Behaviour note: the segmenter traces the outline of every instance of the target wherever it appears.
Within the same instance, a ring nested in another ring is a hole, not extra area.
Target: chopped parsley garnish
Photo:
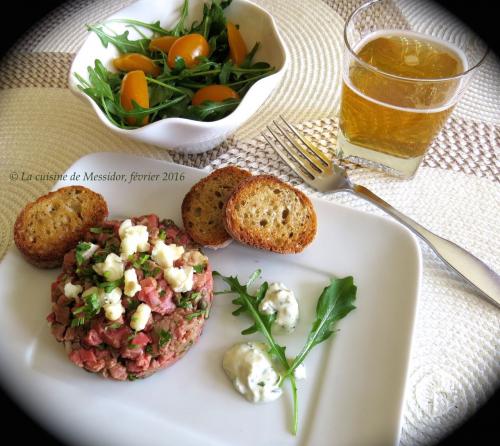
[[[166,239],[166,233],[164,229],[160,229],[158,236],[159,239],[164,240]]]
[[[193,307],[191,296],[187,295],[185,296],[181,296],[181,297],[178,302],[177,307],[181,308],[190,309]]]
[[[155,268],[151,270],[149,268],[146,272],[145,268],[141,269],[144,271],[144,277],[155,277],[159,274],[161,273],[161,268],[155,267]]]
[[[87,242],[81,242],[76,246],[75,253],[75,257],[77,265],[79,266],[84,262],[83,253],[90,249],[91,248],[91,244]]]
[[[99,314],[101,308],[101,304],[99,299],[97,293],[93,293],[88,295],[83,298],[85,303],[85,305],[73,309],[73,315],[81,315],[72,320],[71,326],[78,326],[83,325],[86,321]],[[83,313],[83,315],[79,314]],[[77,320],[77,322],[73,321]]]
[[[118,322],[115,322],[111,324],[106,327],[106,328],[115,329],[121,328],[123,324],[122,324]]]
[[[166,292],[163,288],[161,291],[160,289],[159,295],[160,297],[164,297],[166,293]]]
[[[160,332],[159,336],[158,347],[160,349],[165,345],[171,340],[171,335],[169,331],[162,329]]]
[[[194,300],[198,299],[201,295],[201,292],[192,292],[190,295],[190,299],[194,301]]]
[[[99,234],[104,233],[111,234],[113,233],[113,229],[111,228],[93,227],[92,227],[88,230],[92,233]]]
[[[128,374],[127,377],[128,380],[130,381],[134,381],[138,379],[137,375],[132,374]]]
[[[77,317],[72,320],[70,326],[74,328],[81,326],[83,326],[85,323],[85,318],[83,317]]]
[[[124,282],[124,278],[123,277],[114,281],[107,281],[99,283],[97,283],[98,288],[104,288],[105,293],[110,293],[114,288],[122,286]]]
[[[145,352],[149,354],[153,354],[153,348],[152,344],[148,344],[145,349]]]
[[[193,266],[193,269],[195,273],[201,273],[203,272],[205,268],[203,264],[200,264]]]
[[[93,276],[97,276],[97,275],[90,265],[85,267],[80,267],[76,269],[76,273],[80,279],[89,278],[91,279],[95,277]]]
[[[186,320],[191,320],[196,318],[200,316],[205,314],[207,312],[203,311],[198,311],[187,315],[185,317]]]
[[[130,343],[130,341],[134,339],[136,335],[137,334],[133,333],[127,337],[127,342]]]
[[[141,254],[137,260],[134,260],[132,264],[133,264],[134,268],[141,269],[142,269],[143,264],[148,260],[150,256],[147,254]]]
[[[130,310],[136,310],[139,305],[140,305],[140,301],[136,299],[129,299],[127,308]]]
[[[103,263],[106,259],[106,258],[109,253],[106,251],[97,251],[92,257],[93,264],[94,263]]]
[[[111,238],[107,240],[105,244],[105,250],[110,253],[113,252],[111,253],[119,254],[120,248],[120,244],[115,238]]]

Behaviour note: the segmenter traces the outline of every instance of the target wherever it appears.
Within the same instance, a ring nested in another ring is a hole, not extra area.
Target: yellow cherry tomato
[[[135,70],[127,73],[122,80],[120,94],[120,98],[121,104],[125,110],[129,111],[134,108],[132,101],[134,101],[143,108],[149,108],[149,99],[148,86],[145,74],[142,70]],[[135,117],[127,117],[126,121],[129,125],[143,125],[148,123],[148,116],[146,116],[137,124]]]
[[[248,53],[246,45],[242,37],[240,32],[232,22],[228,22],[226,26],[227,30],[228,40],[230,52],[229,57],[235,65],[240,65],[245,59]]]
[[[160,36],[162,37],[155,38],[150,41],[149,48],[150,51],[159,51],[163,52],[167,54],[169,51],[174,42],[179,38],[175,36]]]
[[[158,76],[161,72],[161,68],[154,63],[151,59],[144,55],[137,53],[126,53],[117,58],[114,59],[113,62],[114,67],[118,70],[128,72],[137,70],[141,70],[145,73],[154,76]]]
[[[209,54],[209,45],[206,39],[201,34],[188,34],[175,40],[169,50],[167,59],[167,63],[170,68],[174,68],[175,64],[175,59],[181,56],[184,60],[186,67],[190,68],[194,66],[198,63],[197,57],[203,56],[207,57]]]
[[[224,85],[214,84],[202,88],[197,91],[194,95],[192,99],[192,104],[196,106],[201,104],[206,101],[222,102],[223,101],[230,98],[239,99],[239,95],[231,88]]]

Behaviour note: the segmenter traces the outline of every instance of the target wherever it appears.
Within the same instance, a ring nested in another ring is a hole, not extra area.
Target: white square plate
[[[232,317],[231,297],[218,295],[201,339],[183,360],[145,380],[122,382],[106,380],[75,367],[66,357],[63,347],[52,338],[45,320],[50,310],[50,286],[59,270],[40,270],[26,263],[14,247],[0,264],[0,302],[0,365],[4,387],[37,419],[56,435],[71,443],[109,445],[201,445],[206,446],[283,445],[389,445],[398,443],[415,311],[421,273],[421,257],[417,241],[408,231],[392,221],[319,200],[314,200],[318,221],[318,234],[311,246],[299,255],[282,255],[256,250],[234,243],[220,251],[206,250],[214,269],[226,275],[237,275],[242,282],[257,268],[263,269],[263,280],[284,282],[296,292],[301,310],[300,322],[294,334],[279,339],[288,345],[287,352],[292,357],[304,342],[313,319],[317,298],[331,277],[353,276],[358,289],[357,308],[339,324],[340,331],[333,340],[317,346],[306,360],[307,380],[299,382],[300,425],[297,437],[290,435],[291,399],[288,387],[280,401],[262,405],[252,405],[234,391],[221,366],[223,352],[234,343],[259,338],[259,334],[243,337],[239,332],[250,324],[246,317]],[[123,154],[102,153],[85,156],[68,169],[68,181],[58,183],[55,188],[70,184],[82,184],[104,195],[112,216],[123,217],[152,213],[171,218],[181,225],[180,203],[189,189],[206,172],[165,162]],[[89,181],[89,175],[125,174],[126,181]],[[158,179],[127,182],[132,172],[158,174]],[[222,290],[224,285],[217,281],[216,289]]]

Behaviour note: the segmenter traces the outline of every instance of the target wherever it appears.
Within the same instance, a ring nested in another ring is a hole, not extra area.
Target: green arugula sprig
[[[285,352],[286,347],[279,345],[274,339],[271,328],[276,316],[260,313],[258,309],[260,303],[264,297],[268,288],[268,282],[262,283],[254,295],[249,293],[248,288],[261,274],[260,268],[252,274],[246,284],[242,285],[236,277],[227,277],[214,270],[214,276],[218,276],[231,287],[217,294],[235,293],[239,296],[232,301],[238,308],[231,313],[236,316],[246,313],[251,317],[254,322],[250,327],[242,331],[243,335],[259,332],[263,335],[269,347],[269,353],[272,359],[278,363],[281,369],[280,386],[289,378],[291,384],[293,403],[293,414],[292,433],[296,435],[298,428],[298,399],[295,378],[293,372],[305,359],[313,347],[329,339],[335,331],[335,323],[342,319],[355,308],[354,304],[357,289],[351,276],[340,279],[332,278],[329,285],[325,287],[317,302],[316,311],[316,316],[305,344],[291,364],[286,357]]]
[[[255,323],[241,332],[244,335],[260,332],[264,337],[270,349],[269,352],[271,358],[278,362],[285,372],[289,370],[290,366],[285,354],[286,347],[279,345],[275,340],[271,332],[271,327],[276,318],[276,314],[261,314],[258,309],[260,303],[266,294],[268,287],[268,282],[262,283],[255,295],[249,293],[248,288],[262,274],[260,269],[252,274],[245,285],[240,284],[237,277],[227,277],[222,275],[218,272],[214,271],[212,275],[221,277],[223,281],[229,285],[230,291],[239,295],[232,302],[239,307],[231,314],[238,316],[243,313],[248,313]],[[293,406],[293,414],[292,433],[295,435],[298,429],[298,402],[295,378],[292,374],[289,378],[292,390]]]

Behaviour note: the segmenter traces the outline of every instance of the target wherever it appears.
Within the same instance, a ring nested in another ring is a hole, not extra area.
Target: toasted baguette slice
[[[228,198],[238,184],[245,179],[252,176],[249,172],[233,166],[229,166],[214,171],[210,175],[196,183],[185,197],[182,203],[182,217],[185,230],[195,242],[207,247],[218,248],[226,246],[232,239],[225,230],[223,222],[223,208]]]
[[[41,268],[53,268],[61,265],[65,254],[77,244],[89,228],[101,224],[108,214],[107,204],[101,195],[81,186],[69,186],[47,194],[28,204],[18,216],[14,226],[14,240],[16,245],[29,262]]]
[[[315,236],[317,228],[317,221],[315,212],[311,202],[302,192],[270,175],[261,175],[247,179],[237,187],[226,203],[224,221],[227,232],[235,239],[241,242],[255,247],[280,253],[298,253],[311,243]]]

